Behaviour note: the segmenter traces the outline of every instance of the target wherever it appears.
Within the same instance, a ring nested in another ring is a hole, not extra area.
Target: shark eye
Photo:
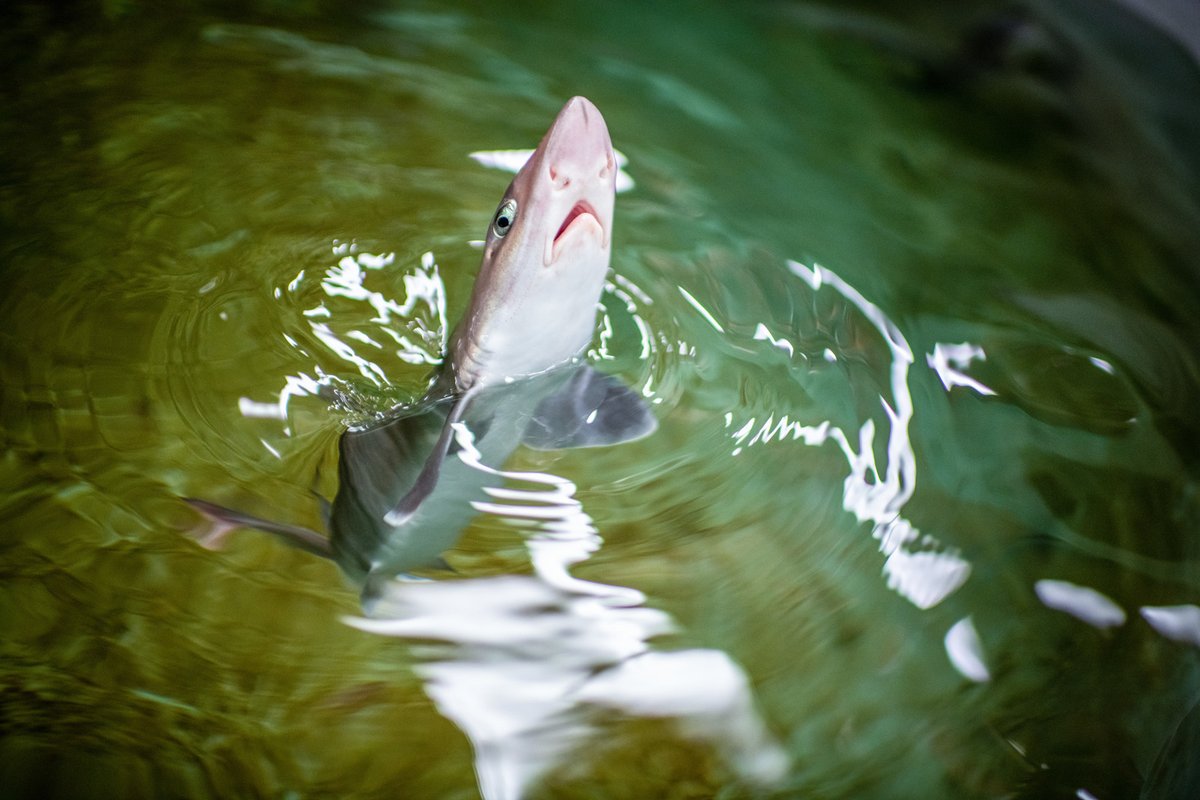
[[[517,214],[517,201],[511,198],[504,201],[498,209],[494,218],[492,228],[493,233],[498,237],[502,237],[506,235],[515,223]]]

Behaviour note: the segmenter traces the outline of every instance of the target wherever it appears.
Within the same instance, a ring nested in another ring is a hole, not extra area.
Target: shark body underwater
[[[296,547],[334,560],[361,589],[365,604],[378,595],[386,581],[412,570],[436,565],[476,512],[472,504],[501,479],[456,456],[466,431],[482,465],[498,469],[519,444],[546,449],[604,446],[641,438],[654,431],[658,423],[636,392],[580,361],[592,339],[597,309],[609,266],[617,164],[604,118],[589,100],[575,96],[563,107],[536,150],[513,179],[492,218],[469,306],[455,329],[441,367],[421,402],[397,409],[376,424],[343,432],[339,445],[339,488],[326,513],[329,535],[255,517],[193,497],[185,500],[219,526],[218,538],[234,528],[251,527],[277,534]]]

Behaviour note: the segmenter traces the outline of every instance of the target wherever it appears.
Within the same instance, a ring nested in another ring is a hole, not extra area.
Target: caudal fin
[[[229,533],[237,528],[252,527],[279,536],[290,545],[319,556],[332,559],[333,553],[328,538],[317,532],[306,528],[267,520],[196,498],[181,498],[205,517],[209,524],[204,530],[195,531],[192,535],[202,547],[215,550],[221,548]]]

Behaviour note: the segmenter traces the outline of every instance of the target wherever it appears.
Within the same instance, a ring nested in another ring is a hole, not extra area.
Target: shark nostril
[[[548,168],[548,173],[550,180],[556,187],[560,189],[570,185],[571,181],[570,177],[566,175],[561,176],[557,167],[552,163]]]

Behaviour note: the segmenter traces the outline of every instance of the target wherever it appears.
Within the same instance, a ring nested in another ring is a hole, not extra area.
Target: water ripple
[[[719,650],[691,649],[657,652],[646,641],[674,632],[675,624],[665,612],[644,607],[645,596],[635,589],[579,579],[570,574],[570,567],[585,560],[603,544],[598,531],[575,495],[575,484],[552,473],[494,469],[484,464],[467,425],[454,424],[460,459],[468,466],[506,480],[503,486],[486,488],[491,500],[473,502],[474,509],[500,518],[524,530],[534,576],[510,576],[433,582],[397,580],[390,584],[368,618],[347,618],[348,624],[373,633],[443,643],[440,647],[422,649],[418,670],[440,711],[459,726],[473,742],[480,791],[487,800],[518,800],[539,780],[570,763],[570,757],[603,735],[602,712],[616,712],[626,717],[669,720],[685,738],[711,745],[745,782],[765,788],[780,782],[788,771],[790,759],[759,717],[746,673],[727,655]]]
[[[886,556],[884,571],[889,586],[918,607],[926,610],[942,602],[968,579],[971,565],[954,549],[947,547],[928,534],[924,535],[900,514],[916,487],[916,461],[908,431],[915,410],[908,384],[909,369],[914,360],[912,350],[897,326],[882,311],[831,270],[817,265],[811,267],[789,260],[788,268],[815,292],[827,285],[861,312],[889,348],[891,359],[888,371],[892,399],[878,398],[887,419],[886,459],[881,470],[875,454],[876,422],[872,419],[863,420],[855,436],[826,420],[811,424],[790,420],[786,414],[768,416],[764,422],[754,418],[734,427],[734,412],[726,413],[725,424],[735,445],[732,454],[762,443],[791,439],[812,447],[834,441],[851,469],[843,483],[843,507],[861,522],[870,522],[881,552]],[[793,355],[796,347],[772,336],[764,327],[765,335],[757,337]]]

